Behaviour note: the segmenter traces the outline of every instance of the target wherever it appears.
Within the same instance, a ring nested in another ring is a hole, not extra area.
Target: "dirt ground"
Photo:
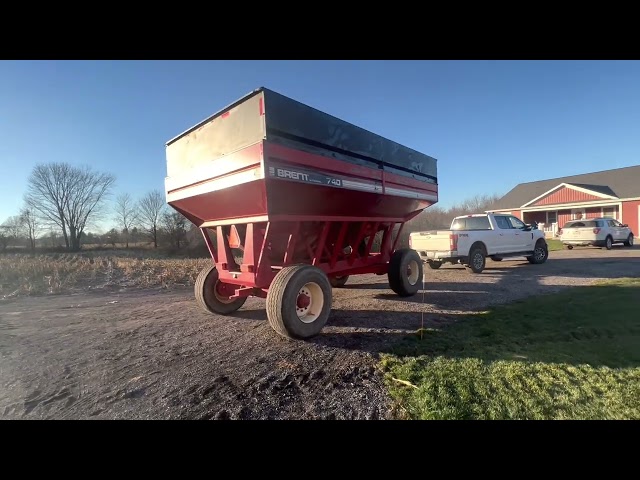
[[[479,275],[469,274],[461,266],[445,266],[436,271],[425,267],[426,291],[405,301],[389,291],[385,276],[353,276],[345,288],[335,289],[332,315],[321,335],[309,341],[291,341],[280,337],[267,325],[263,299],[250,299],[235,317],[215,317],[198,310],[190,288],[108,291],[7,299],[0,302],[0,418],[41,419],[391,419],[391,404],[376,366],[378,353],[386,351],[397,340],[421,327],[445,324],[464,314],[527,296],[547,293],[575,285],[584,285],[598,279],[640,275],[640,249],[615,248],[611,251],[592,249],[552,252],[546,265],[532,266],[522,259],[488,262],[486,271]]]

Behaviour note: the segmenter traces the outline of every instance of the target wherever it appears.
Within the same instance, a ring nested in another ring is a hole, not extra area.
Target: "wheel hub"
[[[308,294],[308,292],[300,292],[297,298],[297,306],[298,310],[303,310],[308,309],[311,303],[311,299]]]
[[[235,285],[225,283],[218,280],[214,288],[214,293],[218,301],[225,303],[231,303],[235,300],[228,298],[235,294]]]
[[[319,285],[314,282],[309,282],[300,289],[296,298],[296,312],[300,320],[304,323],[313,323],[320,315],[324,305],[324,299],[322,290]]]
[[[419,279],[418,277],[419,275],[419,269],[418,264],[414,261],[416,260],[412,260],[407,266],[406,275],[407,275],[407,279],[410,285],[415,285]]]

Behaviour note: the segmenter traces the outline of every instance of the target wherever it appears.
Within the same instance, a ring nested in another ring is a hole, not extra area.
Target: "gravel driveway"
[[[432,326],[453,321],[460,315],[527,296],[548,293],[570,286],[585,285],[599,279],[640,275],[640,249],[615,248],[611,251],[592,249],[552,252],[547,263],[536,267],[520,259],[486,263],[488,268],[480,275],[469,274],[461,267],[447,265],[436,271],[426,268],[426,291],[408,300],[399,299],[388,289],[385,276],[354,276],[344,289],[334,290],[334,309],[324,333],[310,341],[290,341],[279,337],[267,325],[263,299],[250,299],[235,318],[213,317],[197,309],[191,289],[127,291],[20,298],[0,302],[0,418],[193,419],[305,419],[309,418],[370,419],[389,418],[391,405],[376,367],[377,354],[388,349],[397,339],[423,325]]]

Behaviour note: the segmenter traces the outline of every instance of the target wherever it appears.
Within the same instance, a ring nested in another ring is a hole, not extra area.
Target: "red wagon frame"
[[[266,297],[270,284],[281,269],[287,266],[299,264],[307,264],[320,268],[328,277],[340,277],[359,274],[386,274],[391,256],[395,250],[406,220],[378,218],[372,219],[294,217],[290,216],[265,222],[247,223],[236,223],[201,229],[206,244],[218,272],[220,283],[220,294],[232,298],[251,296]],[[382,232],[379,252],[372,252],[377,232]],[[238,264],[233,253],[234,249],[242,251],[241,260]],[[214,230],[216,244],[208,230]]]

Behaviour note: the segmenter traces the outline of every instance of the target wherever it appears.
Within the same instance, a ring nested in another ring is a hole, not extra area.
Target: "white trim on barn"
[[[596,200],[588,202],[579,202],[560,204],[547,205],[539,207],[531,207],[526,211],[534,211],[534,209],[540,210],[553,209],[557,207],[559,209],[566,209],[570,208],[575,205],[579,206],[583,205],[588,206],[599,206],[604,202],[599,200]],[[500,209],[486,210],[485,213],[498,212],[503,213],[510,212],[514,210],[520,211],[522,207],[515,207],[508,209]],[[640,201],[640,197],[629,197],[627,198],[616,198],[616,200],[619,200],[619,205],[625,202],[636,201]]]
[[[567,210],[575,208],[586,208],[607,206],[614,205],[621,205],[623,202],[601,201],[592,201],[588,202],[580,202],[559,204],[547,205],[536,207],[531,207],[521,210],[524,212],[536,211],[555,210]]]
[[[572,184],[568,183],[561,183],[539,196],[522,205],[520,208],[525,208],[530,205],[541,199],[562,188],[566,188],[585,193],[598,197],[605,199],[618,199],[617,197],[576,186]]]

